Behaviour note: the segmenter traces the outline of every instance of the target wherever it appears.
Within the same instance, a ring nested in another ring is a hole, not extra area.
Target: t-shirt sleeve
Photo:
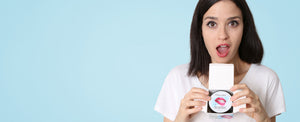
[[[286,111],[285,104],[285,102],[282,87],[278,77],[276,73],[274,73],[274,77],[272,79],[271,77],[271,82],[269,82],[269,85],[267,91],[266,108],[266,112],[267,112],[269,117],[272,117],[280,114]]]
[[[173,69],[167,76],[164,82],[158,97],[155,105],[154,110],[155,110],[160,113],[165,117],[171,120],[172,121],[174,121],[176,117],[180,103],[178,101],[181,101],[179,100],[178,100],[178,96],[176,90],[176,83],[178,79],[176,77],[176,73]]]

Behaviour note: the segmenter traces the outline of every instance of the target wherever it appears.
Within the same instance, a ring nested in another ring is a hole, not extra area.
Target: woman
[[[179,122],[197,121],[198,122],[223,121],[244,122],[242,121],[271,122],[275,122],[276,116],[285,111],[285,102],[280,82],[275,72],[265,66],[260,64],[263,56],[263,48],[255,27],[253,17],[245,0],[199,0],[197,7],[196,7],[192,22],[190,39],[191,49],[191,63],[178,66],[172,69],[166,78],[154,109],[164,115],[164,121],[168,122],[172,121]],[[208,75],[209,63],[223,63],[234,64],[234,86],[229,90],[233,91],[242,90],[231,97],[234,107],[241,105],[246,104],[246,108],[241,108],[238,112],[234,114],[232,119],[215,119],[211,118],[205,113],[201,111],[203,107],[210,98],[208,95]],[[200,99],[203,101],[194,101],[194,99]],[[238,99],[242,97],[246,97],[243,99]]]

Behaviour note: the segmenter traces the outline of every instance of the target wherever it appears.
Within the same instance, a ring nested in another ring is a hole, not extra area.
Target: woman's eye
[[[212,21],[211,21],[207,23],[207,26],[210,28],[212,28],[216,26],[216,23]]]
[[[236,21],[231,21],[229,24],[229,26],[235,27],[238,26],[239,23]]]

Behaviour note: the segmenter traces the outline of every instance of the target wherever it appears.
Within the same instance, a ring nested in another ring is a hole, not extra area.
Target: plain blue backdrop
[[[141,122],[162,122],[163,116],[153,110],[164,79],[170,70],[175,66],[189,62],[189,31],[193,13],[198,0],[99,0],[0,0],[0,7],[0,122]],[[298,121],[299,100],[298,96],[300,68],[299,40],[300,30],[299,1],[295,0],[284,1],[280,0],[247,0],[253,13],[257,29],[264,45],[265,53],[263,64],[273,69],[280,77],[284,92],[286,102],[287,112],[277,117],[277,121]]]

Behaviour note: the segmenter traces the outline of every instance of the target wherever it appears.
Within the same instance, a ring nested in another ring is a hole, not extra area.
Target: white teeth
[[[225,45],[221,45],[220,47],[224,48],[228,46]]]

